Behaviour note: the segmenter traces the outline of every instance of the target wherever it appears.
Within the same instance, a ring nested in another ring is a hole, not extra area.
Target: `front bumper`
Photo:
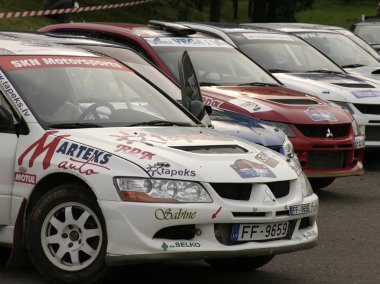
[[[230,196],[226,198],[219,194],[208,184],[203,184],[213,199],[213,203],[196,203],[174,204],[101,201],[100,205],[106,220],[108,237],[107,262],[111,265],[138,262],[149,260],[174,259],[203,259],[222,257],[233,257],[281,254],[313,247],[317,244],[318,230],[316,220],[318,212],[318,197],[314,194],[303,199],[298,180],[292,180],[287,194],[274,193],[264,184],[253,184],[251,197],[247,200],[235,200]],[[230,240],[231,235],[227,228],[233,224],[269,224],[279,222],[288,222],[293,225],[286,236],[278,239],[254,241],[224,241],[224,239]],[[308,213],[290,216],[289,206],[299,204],[313,204],[313,210]]]

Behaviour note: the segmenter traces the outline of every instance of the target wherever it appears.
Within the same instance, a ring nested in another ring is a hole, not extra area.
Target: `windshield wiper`
[[[360,64],[347,64],[349,65],[340,66],[343,68],[353,68],[365,66],[366,65]]]
[[[240,86],[270,86],[279,87],[279,85],[274,83],[270,83],[258,82],[246,82],[248,83],[244,83],[237,85]]]
[[[129,127],[136,126],[192,126],[192,124],[188,123],[179,122],[175,122],[162,120],[154,120],[150,121],[133,123],[128,125]]]
[[[310,73],[321,73],[336,74],[344,74],[341,72],[335,71],[324,69],[320,69],[316,70],[310,70],[305,72]]]
[[[91,123],[58,123],[56,124],[47,124],[46,126],[50,128],[68,129],[73,128],[95,128],[102,127],[102,126],[97,124]]]
[[[267,70],[271,73],[290,73],[290,71],[289,70],[279,69],[269,69]]]

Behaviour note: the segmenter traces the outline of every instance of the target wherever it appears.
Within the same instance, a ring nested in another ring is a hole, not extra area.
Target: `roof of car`
[[[0,31],[0,55],[59,55],[82,56],[88,56],[95,57],[100,56],[96,54],[83,49],[75,48],[68,46],[59,44],[54,36],[49,39],[49,37],[41,33],[16,31]],[[66,38],[61,40],[70,40],[70,36]],[[72,38],[76,40],[81,40],[78,38]],[[85,41],[84,37],[82,40]]]

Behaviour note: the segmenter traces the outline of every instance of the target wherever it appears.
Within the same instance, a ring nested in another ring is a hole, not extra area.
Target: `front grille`
[[[367,141],[380,141],[380,125],[378,126],[366,126],[365,131],[366,142]]]
[[[304,136],[309,137],[322,137],[324,138],[329,137],[333,138],[342,137],[348,136],[351,124],[336,124],[334,125],[296,125],[297,128]],[[334,136],[329,136],[332,135]]]
[[[285,196],[289,194],[290,188],[290,184],[288,180],[287,181],[283,181],[267,183],[266,185],[269,187],[273,194],[276,198],[280,198]]]
[[[291,105],[313,105],[318,104],[318,102],[314,100],[306,99],[271,99],[271,101],[272,101],[284,104]]]
[[[237,154],[246,153],[249,151],[248,150],[237,145],[212,145],[210,146],[206,145],[204,146],[180,146],[172,147],[170,148],[178,149],[183,151],[196,153],[201,154]]]
[[[228,199],[237,200],[245,200],[245,201],[249,200],[251,193],[252,188],[252,184],[251,183],[245,184],[237,183],[239,184],[231,183],[211,183],[211,185],[220,197]]]
[[[356,88],[373,88],[375,87],[369,84],[364,83],[360,84],[356,83],[334,83],[334,85],[341,86],[341,87]]]
[[[229,246],[238,245],[248,242],[246,241],[239,241],[231,240],[233,224],[215,224],[214,227],[214,231],[216,239],[217,239],[221,244]],[[296,220],[293,220],[289,221],[289,227],[287,235],[281,238],[276,239],[262,240],[250,241],[253,242],[268,242],[276,240],[286,239],[290,239],[293,234],[296,224]]]
[[[376,105],[360,104],[354,104],[354,105],[361,113],[366,114],[380,115],[380,105]]]
[[[309,152],[308,161],[308,169],[319,170],[328,170],[339,169],[344,168],[345,164],[346,151],[311,151]]]

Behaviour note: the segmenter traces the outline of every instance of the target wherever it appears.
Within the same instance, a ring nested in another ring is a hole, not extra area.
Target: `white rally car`
[[[0,159],[2,166],[0,174],[0,246],[13,248],[8,266],[14,266],[26,252],[35,267],[47,278],[54,282],[93,282],[104,276],[109,265],[167,259],[194,259],[205,260],[211,265],[255,269],[268,263],[275,255],[314,247],[317,243],[318,231],[316,220],[318,212],[318,197],[314,194],[306,177],[293,161],[270,149],[206,128],[188,111],[119,61],[80,49],[56,46],[48,46],[4,36],[0,38],[1,47],[0,74]],[[195,101],[192,109],[198,109]]]

